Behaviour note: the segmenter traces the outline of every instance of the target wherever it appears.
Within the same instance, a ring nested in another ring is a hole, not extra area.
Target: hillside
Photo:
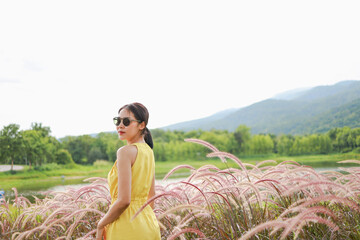
[[[338,127],[348,126],[351,128],[360,128],[360,98],[359,98],[349,103],[339,107],[336,107],[326,112],[320,114],[304,122],[294,129],[297,132],[325,132],[333,128]]]
[[[210,117],[164,127],[163,129],[187,131],[197,129],[209,130],[212,129],[221,129],[230,131],[234,131],[239,125],[244,124],[251,128],[252,133],[297,134],[302,134],[318,132],[324,132],[332,128],[346,126],[355,127],[359,127],[360,107],[360,81],[344,81],[333,85],[327,86],[320,86],[309,89],[296,91],[279,94],[277,98],[265,100],[237,110],[227,111],[226,114],[220,113],[215,114]]]
[[[236,111],[238,110],[236,109],[227,109],[214,114],[208,117],[203,118],[195,120],[183,122],[166,127],[166,129],[171,130],[175,130],[179,129],[183,130],[191,130],[195,128],[200,128],[200,126],[205,125],[210,125],[218,120],[222,119],[227,116]]]

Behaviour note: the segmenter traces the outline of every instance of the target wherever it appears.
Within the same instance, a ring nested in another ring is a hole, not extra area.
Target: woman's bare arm
[[[117,153],[117,160],[118,182],[118,197],[112,206],[102,219],[98,222],[98,229],[103,228],[117,219],[126,209],[130,205],[131,197],[131,170],[132,162],[136,159],[137,151],[137,147],[128,145],[130,146],[125,146],[119,149]]]

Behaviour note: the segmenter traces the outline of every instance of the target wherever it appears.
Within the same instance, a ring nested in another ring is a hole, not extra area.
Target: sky
[[[284,0],[232,1],[195,0],[97,1],[86,0],[38,1],[15,1],[0,1],[0,128],[12,123],[19,124],[22,130],[30,129],[34,122],[50,127],[53,136],[59,138],[69,135],[90,134],[115,130],[112,120],[122,105],[133,102],[141,102],[148,108],[150,115],[148,127],[152,129],[176,123],[205,117],[226,109],[244,107],[271,97],[285,91],[322,85],[331,85],[344,80],[360,80],[360,1],[307,0],[297,1]]]

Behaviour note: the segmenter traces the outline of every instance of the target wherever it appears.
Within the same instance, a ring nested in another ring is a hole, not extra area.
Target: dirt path
[[[0,172],[9,171],[11,170],[11,165],[0,165]],[[23,166],[15,165],[13,166],[13,170],[22,170],[23,168]]]

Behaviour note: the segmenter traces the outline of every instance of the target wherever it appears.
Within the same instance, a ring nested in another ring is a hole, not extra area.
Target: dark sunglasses
[[[135,122],[141,123],[141,121],[139,120],[135,120],[131,119],[128,117],[122,118],[118,117],[114,117],[113,120],[114,124],[117,126],[118,126],[122,123],[120,122],[123,122],[124,126],[129,126],[132,121],[137,121]]]

